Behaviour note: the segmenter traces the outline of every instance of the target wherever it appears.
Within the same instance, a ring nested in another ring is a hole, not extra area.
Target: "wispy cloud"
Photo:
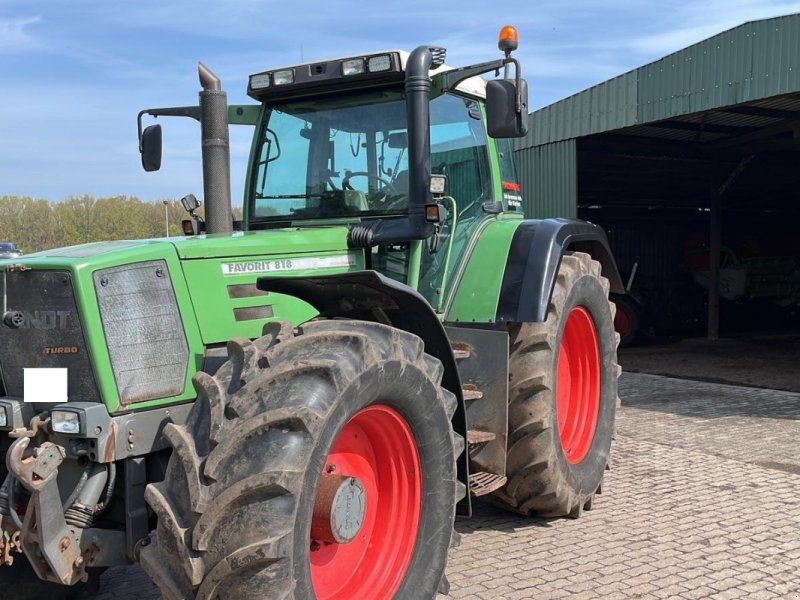
[[[0,17],[0,53],[9,54],[15,52],[20,52],[41,47],[42,43],[30,33],[30,26],[40,22],[42,20],[40,16],[32,16],[34,17],[12,18],[6,18]]]
[[[800,12],[800,1],[730,0],[707,0],[676,6],[669,11],[669,18],[661,20],[658,30],[633,38],[624,45],[636,52],[656,58],[713,36],[723,31],[750,21],[763,19]]]

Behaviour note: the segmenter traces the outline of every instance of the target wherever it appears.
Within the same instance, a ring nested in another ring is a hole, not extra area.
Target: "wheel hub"
[[[312,540],[318,542],[346,544],[355,539],[363,524],[366,511],[366,492],[360,480],[353,477],[323,473],[319,486],[312,519],[311,536]]]
[[[334,441],[322,468],[315,498],[309,538],[309,557],[314,594],[318,600],[340,600],[393,598],[401,587],[416,547],[421,513],[422,495],[421,466],[415,438],[408,423],[400,413],[385,405],[375,404],[361,409],[346,423]]]

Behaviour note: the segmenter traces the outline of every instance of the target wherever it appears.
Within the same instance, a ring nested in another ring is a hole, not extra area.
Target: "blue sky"
[[[198,88],[196,64],[200,59],[219,75],[232,103],[246,103],[245,87],[249,73],[297,62],[391,48],[409,49],[426,42],[448,48],[448,63],[457,66],[496,58],[496,33],[506,22],[516,25],[521,36],[518,56],[529,84],[532,108],[537,108],[746,21],[800,11],[800,2],[773,0],[560,0],[481,2],[462,0],[387,2],[364,1],[172,0],[126,2],[109,0],[0,0],[0,194],[24,195],[58,201],[72,195],[135,195],[143,199],[178,198],[189,192],[202,196],[198,125],[187,119],[163,119],[165,144],[162,171],[148,174],[141,170],[137,151],[135,117],[141,108],[196,104]],[[249,135],[239,129],[232,136],[234,202],[240,205]]]

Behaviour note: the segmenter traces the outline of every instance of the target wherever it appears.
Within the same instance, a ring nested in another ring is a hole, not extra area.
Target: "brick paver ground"
[[[605,493],[598,498],[595,509],[576,521],[525,519],[479,504],[474,519],[457,522],[463,543],[451,553],[448,569],[452,599],[475,600],[634,598],[719,599],[747,598],[800,600],[800,394],[685,381],[649,375],[625,374],[621,382],[623,405],[618,420],[618,434],[612,454],[612,470],[606,473]],[[158,593],[138,567],[112,569],[103,576],[103,589],[94,600],[158,599]]]

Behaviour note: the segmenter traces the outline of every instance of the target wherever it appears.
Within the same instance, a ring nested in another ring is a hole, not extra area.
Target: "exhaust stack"
[[[227,95],[221,88],[220,79],[202,63],[198,63],[199,79],[203,89],[199,93],[205,213],[206,233],[232,233],[231,191],[230,184],[230,148],[228,122]]]

